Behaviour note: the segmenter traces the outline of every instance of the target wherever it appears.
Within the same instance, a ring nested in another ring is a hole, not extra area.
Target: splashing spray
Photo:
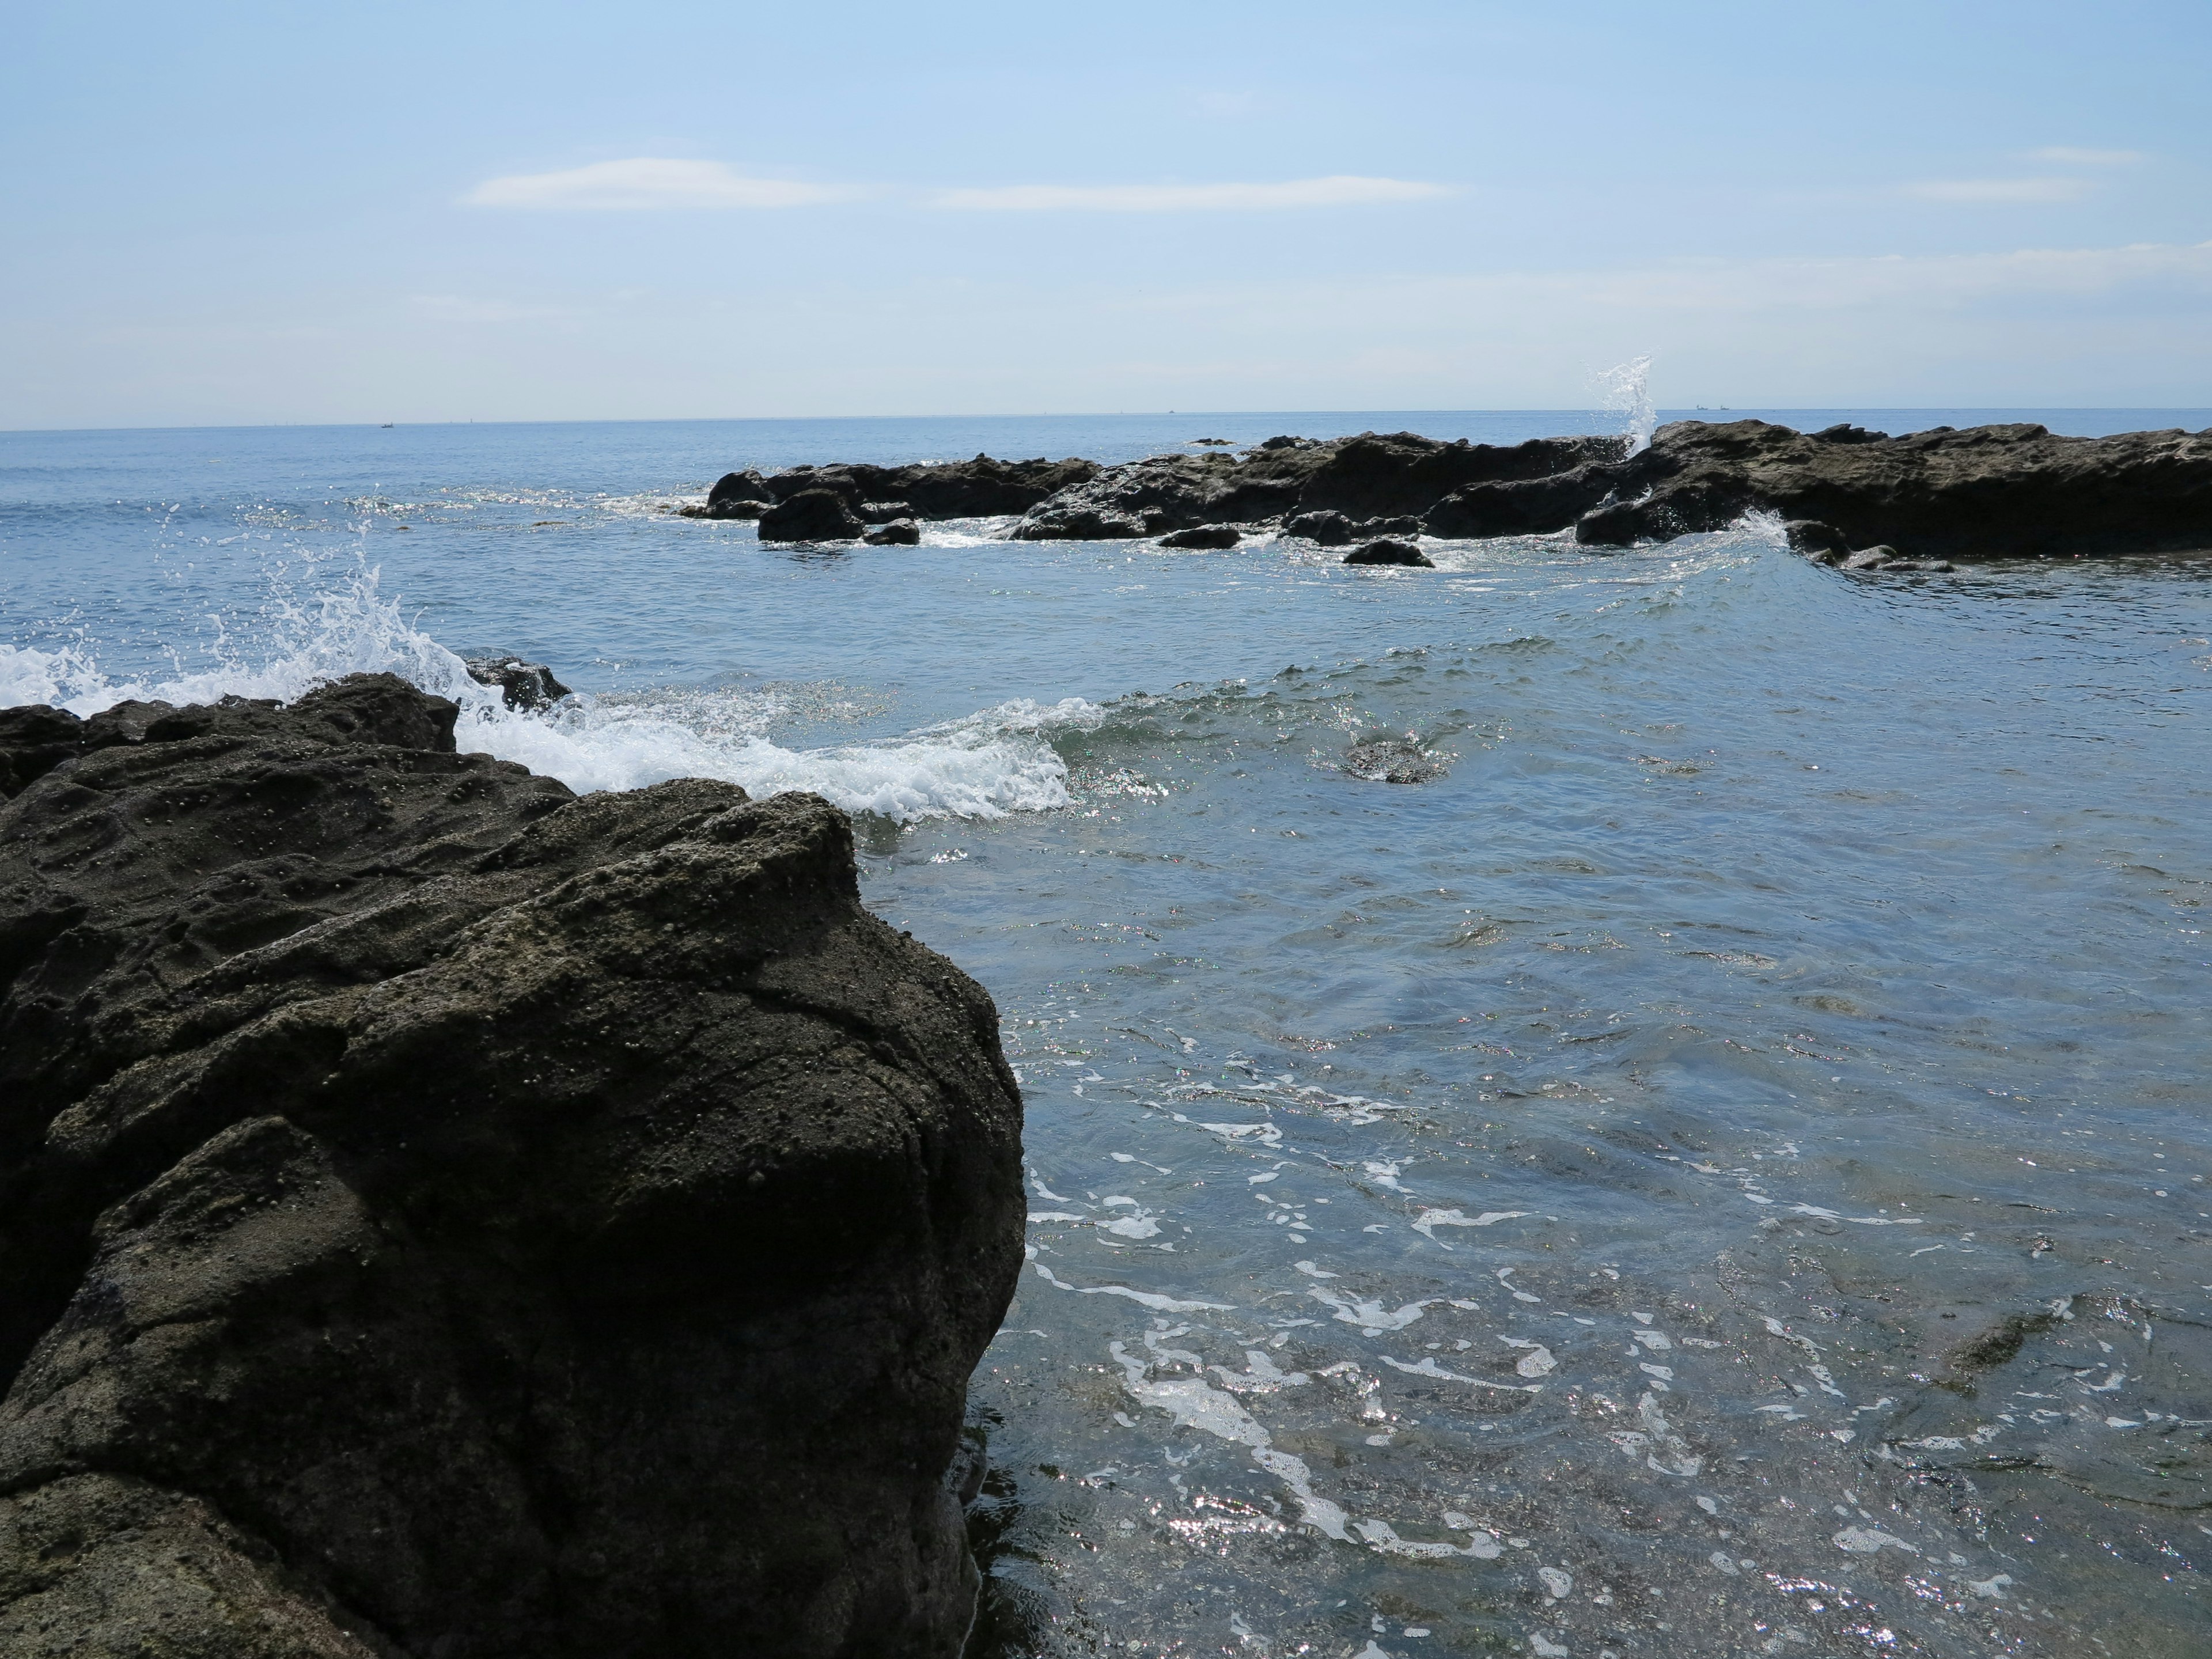
[[[1628,453],[1632,456],[1649,447],[1656,425],[1656,413],[1649,387],[1649,374],[1652,360],[1651,354],[1642,354],[1600,374],[1596,378],[1601,397],[1600,408],[1621,416],[1625,432],[1630,440]]]

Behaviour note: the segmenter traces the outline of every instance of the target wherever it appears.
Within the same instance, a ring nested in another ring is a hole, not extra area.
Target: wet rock
[[[1451,492],[1429,508],[1422,521],[1427,534],[1452,538],[1481,538],[1514,535],[1547,534],[1568,528],[1606,496],[1613,485],[1610,465],[1583,465],[1540,477],[1476,483]]]
[[[1853,571],[1881,569],[1895,562],[1899,558],[1896,549],[1885,544],[1850,552],[1837,562],[1840,568]]]
[[[493,655],[464,659],[468,674],[478,683],[501,690],[507,708],[533,712],[549,708],[571,694],[570,690],[558,681],[548,666],[516,657]]]
[[[1796,520],[1787,522],[1783,526],[1789,546],[1818,562],[1833,563],[1850,551],[1849,540],[1834,526],[1810,520]]]
[[[854,509],[854,515],[868,525],[880,525],[900,520],[913,520],[917,516],[915,508],[906,501],[862,501]]]
[[[1188,441],[1193,446],[1213,447],[1232,447],[1231,441],[1217,437],[1207,437]]]
[[[780,501],[761,516],[759,535],[763,542],[791,543],[857,540],[866,528],[843,496],[830,489],[805,489]]]
[[[156,1659],[458,1655],[480,1659],[957,1653],[975,1581],[947,1474],[959,1439],[965,1382],[1002,1314],[1021,1258],[1019,1099],[982,989],[860,904],[848,820],[823,800],[693,780],[591,797],[453,744],[456,706],[383,675],[348,679],[299,700],[0,718],[0,758],[18,786],[0,816],[0,1652],[131,1652]]]
[[[1285,533],[1304,538],[1323,547],[1348,545],[1357,539],[1352,522],[1344,514],[1333,511],[1315,511],[1294,514],[1284,522],[1283,528]]]
[[[712,516],[758,516],[757,510],[750,514],[723,514],[716,510],[754,504],[763,509],[776,498],[763,476],[755,470],[726,472],[710,488],[706,504]]]
[[[1445,769],[1441,759],[1413,737],[1378,732],[1364,738],[1346,749],[1341,769],[1352,775],[1369,781],[1400,784],[1419,784],[1443,775]]]
[[[1753,419],[1717,424],[1680,421],[1659,428],[1649,450],[1613,469],[1617,499],[1583,515],[1576,526],[1578,543],[1610,547],[1722,529],[1754,508],[1830,526],[1849,546],[1893,543],[1929,558],[2092,556],[2212,548],[2212,432],[2148,431],[2098,438],[2063,437],[2028,423],[1934,429],[1893,437],[1848,426],[1808,434]]]
[[[887,466],[854,464],[796,467],[769,475],[763,483],[779,501],[807,490],[825,489],[842,498],[859,517],[865,502],[904,505],[905,512],[889,515],[929,520],[1005,515],[1022,513],[1060,491],[1081,483],[1101,471],[1097,464],[1083,459],[1000,461],[981,453],[969,461]]]
[[[1170,530],[1231,520],[1245,524],[1305,520],[1311,514],[1333,512],[1353,526],[1380,520],[1403,526],[1397,533],[1419,533],[1419,518],[1450,492],[1479,483],[1547,477],[1560,471],[1619,459],[1623,441],[1609,437],[1545,439],[1509,447],[1443,441],[1409,434],[1369,434],[1328,442],[1286,438],[1269,441],[1242,456],[1167,454],[1111,467],[1030,509],[1012,533],[1021,539],[1053,539],[1095,536],[1101,526],[1127,523],[1143,514],[1157,515]]]
[[[1341,562],[1347,565],[1385,565],[1433,568],[1433,562],[1414,544],[1391,539],[1380,539],[1365,544],[1344,556]]]
[[[1236,547],[1242,539],[1242,532],[1237,526],[1216,524],[1196,526],[1172,532],[1159,538],[1158,545],[1167,548],[1187,550],[1220,550]]]
[[[921,539],[920,527],[915,520],[909,517],[901,517],[870,528],[862,538],[866,544],[876,545],[918,545]]]

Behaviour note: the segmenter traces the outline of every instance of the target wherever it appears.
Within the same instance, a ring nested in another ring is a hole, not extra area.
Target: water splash
[[[1656,411],[1649,388],[1649,374],[1653,358],[1649,353],[1639,355],[1596,375],[1601,408],[1622,416],[1625,433],[1631,439],[1628,454],[1634,455],[1649,447],[1656,428]]]
[[[1054,732],[1096,725],[1101,712],[1079,698],[1045,706],[1023,700],[887,739],[814,749],[784,748],[765,735],[788,702],[773,691],[676,690],[602,699],[580,695],[542,714],[508,709],[500,692],[471,679],[460,656],[410,624],[372,567],[300,602],[281,598],[268,608],[260,647],[251,658],[227,641],[213,666],[168,677],[109,678],[88,647],[48,650],[0,644],[0,707],[42,702],[85,716],[129,700],[203,704],[228,695],[290,702],[319,686],[354,672],[389,672],[459,704],[458,748],[519,763],[584,792],[635,788],[678,777],[710,777],[738,784],[757,797],[799,789],[817,792],[848,811],[872,812],[903,823],[934,817],[992,818],[1068,805],[1067,766],[1048,741]]]

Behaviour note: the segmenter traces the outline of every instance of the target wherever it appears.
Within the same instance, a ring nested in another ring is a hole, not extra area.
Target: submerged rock
[[[264,1656],[461,1655],[480,1659],[957,1654],[975,1580],[948,1490],[967,1376],[998,1323],[1021,1258],[1020,1102],[984,991],[860,904],[848,820],[823,800],[691,780],[595,797],[453,744],[456,708],[386,676],[360,676],[279,706],[131,704],[85,721],[48,709],[0,718],[0,1650]]]
[[[869,529],[862,538],[867,544],[878,545],[916,545],[921,541],[919,525],[911,518],[898,518]]]
[[[1443,775],[1445,769],[1441,758],[1413,737],[1379,732],[1360,739],[1346,749],[1341,768],[1352,775],[1369,781],[1401,784],[1425,782]]]
[[[1391,539],[1381,539],[1368,543],[1345,555],[1341,562],[1347,565],[1385,565],[1433,568],[1433,562],[1416,545]]]
[[[549,708],[571,694],[546,665],[509,656],[489,656],[466,659],[464,664],[471,678],[483,684],[501,689],[507,707],[519,710],[535,711]]]
[[[1234,548],[1242,540],[1242,531],[1234,525],[1216,524],[1201,526],[1172,532],[1159,538],[1159,545],[1167,548],[1185,550],[1218,550]]]
[[[761,541],[784,543],[848,541],[860,538],[866,526],[842,495],[827,489],[805,489],[780,501],[761,516],[759,533]]]

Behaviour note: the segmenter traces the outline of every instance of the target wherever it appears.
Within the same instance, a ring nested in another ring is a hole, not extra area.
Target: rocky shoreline
[[[1367,544],[1346,562],[1407,562],[1366,550],[1415,535],[1458,539],[1572,532],[1577,545],[1604,551],[1721,529],[1756,511],[1787,520],[1791,545],[1820,561],[1856,569],[1921,567],[1951,560],[2096,557],[2212,548],[2212,432],[2148,431],[2100,438],[2060,437],[2033,423],[1944,428],[1895,436],[1845,425],[1809,434],[1757,420],[1667,424],[1640,453],[1617,436],[1560,437],[1501,447],[1371,432],[1331,441],[1279,436],[1237,453],[1215,447],[1106,466],[1083,460],[971,461],[888,468],[849,465],[726,474],[691,516],[758,520],[763,541],[913,543],[923,520],[1019,514],[1009,536],[1025,540],[1158,538],[1176,547],[1228,547],[1246,533],[1275,531],[1328,547]]]
[[[293,703],[126,704],[83,720],[42,705],[0,711],[0,1653],[137,1653],[167,1659],[538,1659],[761,1653],[953,1658],[972,1620],[977,1580],[961,1516],[963,1390],[1009,1300],[1021,1258],[1020,1097],[982,988],[860,904],[849,822],[826,801],[695,780],[580,799],[557,781],[454,746],[455,705],[384,675],[343,679]]]

